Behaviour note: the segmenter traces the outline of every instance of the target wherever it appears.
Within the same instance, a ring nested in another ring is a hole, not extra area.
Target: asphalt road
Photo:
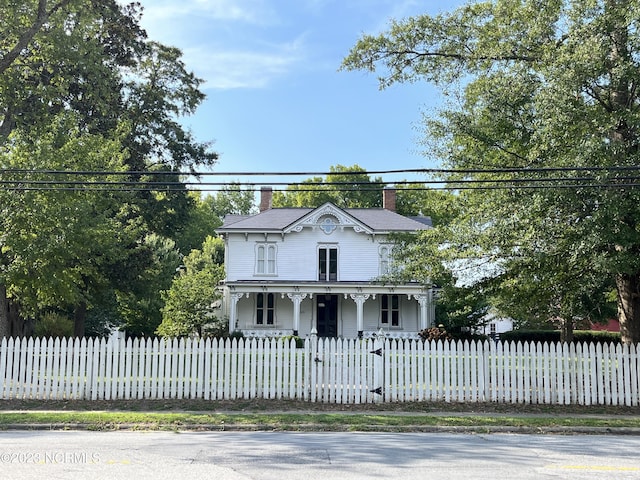
[[[402,479],[493,480],[534,479],[578,479],[619,480],[640,478],[640,436],[474,434],[319,433],[251,432],[168,432],[0,431],[0,479],[37,479],[181,480],[200,479],[308,480]]]

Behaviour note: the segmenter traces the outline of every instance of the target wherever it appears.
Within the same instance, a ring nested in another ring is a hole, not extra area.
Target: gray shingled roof
[[[251,216],[233,215],[226,216],[222,226],[216,230],[220,232],[227,231],[243,232],[248,231],[281,231],[315,209],[308,208],[272,208]],[[389,210],[378,208],[344,209],[344,212],[375,231],[408,231],[423,230],[431,228],[431,221],[429,217],[419,217],[409,218]]]
[[[431,226],[408,217],[403,216],[395,212],[384,209],[345,209],[344,211],[366,225],[377,231],[406,231],[423,230],[431,228]]]

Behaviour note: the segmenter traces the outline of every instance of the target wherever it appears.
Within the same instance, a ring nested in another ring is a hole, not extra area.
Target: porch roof
[[[276,281],[245,281],[225,282],[225,286],[233,293],[278,293],[282,295],[300,293],[305,293],[311,296],[315,295],[338,294],[368,294],[374,296],[380,294],[393,294],[414,295],[425,294],[432,290],[432,286],[415,282],[403,284],[388,284],[369,282],[324,282]]]

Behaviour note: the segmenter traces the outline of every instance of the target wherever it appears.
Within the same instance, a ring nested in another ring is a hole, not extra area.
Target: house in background
[[[432,325],[434,321],[434,293],[432,286],[416,283],[386,284],[378,280],[389,271],[393,245],[389,236],[394,233],[414,232],[432,228],[429,217],[408,218],[395,212],[396,190],[388,187],[383,192],[383,208],[342,209],[329,202],[317,208],[271,208],[272,188],[262,187],[259,213],[247,216],[227,216],[217,232],[224,238],[226,276],[223,287],[223,314],[229,318],[229,331],[241,331],[247,336],[307,336],[313,332],[322,337],[337,337],[350,338],[370,336],[383,329],[389,337],[414,338],[419,331]]]

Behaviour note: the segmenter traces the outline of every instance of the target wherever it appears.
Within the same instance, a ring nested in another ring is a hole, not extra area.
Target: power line
[[[188,172],[176,171],[146,171],[94,170],[60,170],[38,169],[0,169],[0,175],[8,173],[31,174],[76,175],[98,175],[165,176],[192,176],[196,177],[215,176],[237,177],[266,176],[321,176],[338,175],[343,176],[394,174],[411,173],[434,174],[484,174],[507,173],[528,173],[561,172],[586,172],[640,171],[640,165],[631,165],[629,166],[596,166],[548,167],[524,167],[502,168],[470,169],[446,169],[438,168],[400,169],[382,170],[331,172],[324,171],[320,172],[301,172],[297,171],[287,172],[278,171],[268,172],[227,172],[193,171]]]
[[[389,184],[410,186],[415,190],[443,190],[502,189],[577,188],[628,188],[640,186],[640,176],[617,176],[607,179],[600,179],[592,175],[572,176],[493,178],[427,179],[423,181],[408,180],[394,181],[315,181],[311,179],[298,182],[257,182],[253,181],[233,182],[172,181],[110,180],[82,180],[30,179],[31,176],[72,176],[142,176],[149,177],[170,175],[174,177],[184,175],[178,172],[108,171],[46,170],[32,169],[0,169],[0,179],[20,175],[19,179],[0,180],[0,189],[15,191],[56,190],[81,191],[85,190],[104,191],[181,191],[193,187],[201,191],[227,191],[236,187],[246,187],[249,191],[261,186],[288,187],[273,190],[282,192],[363,191],[377,191]],[[366,172],[199,172],[193,172],[192,176],[216,175],[294,175],[328,175],[335,174],[358,175],[427,172],[466,174],[483,174],[510,173],[515,174],[585,172],[631,172],[640,171],[639,166],[576,167],[513,168],[456,170],[444,169],[409,169]]]
[[[599,189],[622,188],[633,188],[640,187],[640,177],[635,181],[620,183],[582,183],[528,184],[504,184],[490,185],[484,184],[478,185],[466,184],[426,186],[419,186],[409,190],[414,191],[451,191],[474,190],[529,190],[594,188]],[[169,184],[163,187],[157,186],[135,186],[131,184],[119,186],[102,185],[92,186],[77,181],[77,185],[69,185],[27,186],[23,185],[2,187],[1,189],[7,191],[54,191],[97,192],[183,192],[195,189],[188,189],[199,184],[190,184],[186,185],[181,183]],[[284,189],[272,189],[273,192],[291,193],[298,192],[379,192],[381,188],[349,188],[345,186],[338,188],[331,188],[330,183],[322,186],[312,188],[292,187]],[[210,187],[205,187],[194,190],[209,192],[221,192],[230,190],[224,186]],[[240,191],[257,191],[250,187]]]

